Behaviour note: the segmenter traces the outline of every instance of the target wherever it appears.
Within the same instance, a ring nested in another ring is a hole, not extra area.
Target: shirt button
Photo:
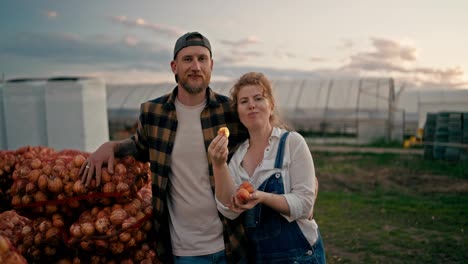
[[[266,151],[269,151],[269,148],[266,148]]]
[[[313,251],[312,253],[312,250],[308,250],[306,254],[308,255],[312,255]]]
[[[277,178],[278,178],[282,175],[280,173],[276,173],[275,176]]]

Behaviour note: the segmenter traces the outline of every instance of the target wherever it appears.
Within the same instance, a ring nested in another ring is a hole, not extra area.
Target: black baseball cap
[[[174,55],[173,59],[175,59],[178,52],[182,49],[189,46],[202,46],[207,48],[210,52],[210,56],[212,56],[211,47],[209,40],[200,33],[198,32],[188,32],[179,38],[176,42],[174,49]]]

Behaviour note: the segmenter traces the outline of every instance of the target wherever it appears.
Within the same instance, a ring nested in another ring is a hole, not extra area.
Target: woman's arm
[[[284,195],[290,207],[290,220],[301,219],[308,218],[313,212],[313,208],[315,201],[317,181],[316,181],[315,170],[311,153],[304,139],[299,133],[292,132],[289,139],[290,163],[288,167],[288,172],[290,180],[290,191]]]
[[[235,192],[235,185],[234,181],[231,176],[229,170],[227,163],[228,151],[228,138],[222,135],[219,135],[213,139],[208,148],[209,157],[212,163],[213,170],[215,182],[215,197],[224,205],[229,207],[231,199]]]

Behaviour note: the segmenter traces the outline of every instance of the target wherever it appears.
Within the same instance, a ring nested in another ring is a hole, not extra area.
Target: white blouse
[[[271,135],[269,139],[269,144],[264,151],[264,158],[255,170],[251,178],[241,165],[243,159],[249,146],[249,140],[247,139],[234,154],[229,164],[230,173],[236,185],[240,185],[243,181],[250,181],[256,190],[266,180],[277,171],[282,173],[285,194],[283,194],[289,206],[290,212],[290,216],[282,215],[290,222],[296,220],[304,235],[313,246],[318,236],[318,227],[314,219],[310,220],[308,218],[313,211],[315,200],[315,171],[312,156],[304,138],[298,132],[291,132],[287,138],[284,146],[283,169],[274,169],[276,156],[281,136],[286,130],[274,127]],[[240,215],[231,211],[216,198],[218,210],[226,217],[230,219],[234,219]]]

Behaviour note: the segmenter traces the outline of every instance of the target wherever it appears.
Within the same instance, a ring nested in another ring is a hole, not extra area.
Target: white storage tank
[[[13,149],[27,145],[41,145],[48,146],[57,150],[73,149],[91,152],[104,142],[109,140],[105,84],[102,80],[94,78],[70,77],[49,78],[39,84],[28,81],[7,81],[4,91],[4,99],[6,119],[7,147]]]
[[[7,149],[6,140],[5,120],[4,114],[5,115],[4,111],[3,96],[3,83],[0,83],[0,150]]]
[[[17,79],[7,81],[3,89],[3,99],[4,119],[5,133],[6,149],[16,149],[22,146],[31,145],[48,146],[46,126],[45,103],[45,89],[46,79]]]

